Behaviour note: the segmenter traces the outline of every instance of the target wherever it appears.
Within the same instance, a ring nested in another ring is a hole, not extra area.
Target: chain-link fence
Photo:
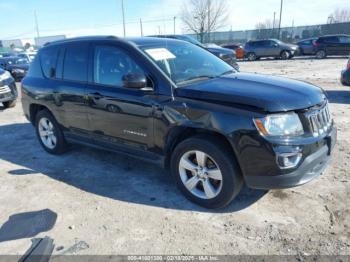
[[[296,42],[302,39],[317,37],[324,35],[333,34],[350,34],[350,22],[345,23],[326,24],[306,26],[288,27],[281,28],[280,35],[280,39],[283,41],[293,43],[291,42]],[[273,29],[269,29],[237,31],[215,32],[210,33],[210,38],[207,34],[204,38],[204,42],[208,42],[208,38],[211,42],[219,44],[230,43],[244,43],[250,40],[273,38],[278,38],[278,28]],[[196,35],[191,35],[199,40],[200,40],[200,37]]]

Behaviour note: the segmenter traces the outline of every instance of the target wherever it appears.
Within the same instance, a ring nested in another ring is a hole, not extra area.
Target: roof
[[[83,41],[83,42],[96,41],[116,40],[123,41],[131,42],[139,46],[146,45],[153,45],[162,43],[177,42],[180,40],[164,38],[148,37],[137,37],[125,38],[121,38],[114,36],[85,36],[83,37],[70,38],[56,41],[45,44],[45,46],[49,46],[51,45],[67,43]]]
[[[116,40],[121,39],[115,36],[109,35],[111,36],[87,36],[71,38],[64,39],[51,42],[46,43],[45,46],[48,46],[52,44],[58,44],[75,42],[84,41],[96,41],[101,40],[99,41],[106,40]]]

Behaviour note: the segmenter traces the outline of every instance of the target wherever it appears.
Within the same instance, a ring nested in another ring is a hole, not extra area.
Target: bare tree
[[[338,8],[330,15],[328,19],[328,23],[339,23],[350,22],[350,8],[346,8],[340,9]]]
[[[255,29],[257,29],[256,34],[256,38],[259,39],[273,38],[277,37],[278,33],[279,20],[275,20],[275,21],[268,19],[263,22],[260,22],[256,24]]]
[[[201,42],[203,42],[205,34],[209,34],[209,33],[217,30],[227,25],[227,23],[229,16],[228,0],[191,0],[187,1],[184,1],[181,12],[181,18],[185,26],[185,30],[196,34],[200,36]],[[208,39],[209,42],[209,36]]]
[[[260,22],[256,24],[255,29],[261,30],[264,29],[274,29],[278,28],[279,24],[279,20],[275,20],[275,24],[273,21],[274,20],[267,19],[263,22]]]

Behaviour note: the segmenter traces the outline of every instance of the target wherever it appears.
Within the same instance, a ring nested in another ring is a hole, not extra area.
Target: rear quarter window
[[[58,50],[60,50],[56,47],[49,47],[40,51],[39,55],[40,59],[41,68],[43,73],[46,78],[51,78],[55,77],[55,72],[57,63],[58,55]],[[34,67],[35,69],[35,64],[34,66],[36,58],[30,68]]]

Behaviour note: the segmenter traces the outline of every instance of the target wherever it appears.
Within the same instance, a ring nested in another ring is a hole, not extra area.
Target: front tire
[[[57,122],[50,112],[46,110],[42,110],[37,114],[35,123],[36,133],[40,143],[44,149],[46,151],[51,154],[56,155],[62,154],[67,151],[68,146],[63,134],[58,123]]]
[[[12,101],[3,102],[3,105],[5,109],[12,108],[16,106],[16,100],[10,100]]]
[[[257,55],[254,53],[252,52],[247,54],[247,59],[250,61],[256,61],[257,59]]]
[[[282,51],[280,55],[280,58],[283,60],[288,60],[290,57],[291,56],[289,52],[287,51]]]
[[[242,188],[243,181],[241,175],[234,158],[228,147],[219,140],[211,137],[201,136],[197,136],[188,139],[179,144],[174,151],[171,158],[171,171],[176,181],[178,187],[187,199],[203,207],[211,209],[225,207],[235,198]]]

